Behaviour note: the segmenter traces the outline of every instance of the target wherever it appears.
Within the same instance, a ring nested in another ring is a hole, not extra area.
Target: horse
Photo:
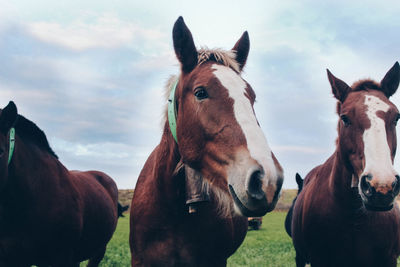
[[[285,229],[288,235],[291,237],[291,228],[292,216],[294,204],[295,203],[298,196],[302,190],[303,186],[303,180],[301,176],[300,176],[297,172],[295,176],[298,189],[297,194],[295,198],[293,199],[292,204],[286,216],[285,221]]]
[[[67,266],[79,266],[79,262],[89,259],[88,267],[98,266],[104,255],[107,243],[112,236],[117,224],[117,200],[118,192],[115,182],[107,175],[98,171],[90,171],[84,172],[67,170],[51,148],[43,131],[33,122],[18,114],[16,105],[11,101],[0,113],[0,188],[0,266],[29,266],[33,265],[62,267]]]
[[[117,210],[118,216],[119,217],[126,217],[122,214],[129,209],[129,205],[122,206],[122,204],[118,202]]]
[[[275,208],[283,180],[283,170],[269,147],[265,137],[257,121],[253,107],[255,96],[254,89],[240,76],[249,52],[249,37],[246,31],[230,51],[203,48],[197,51],[190,31],[184,22],[183,17],[179,17],[173,27],[173,46],[181,67],[180,75],[171,78],[167,87],[169,97],[168,106],[173,108],[166,112],[166,118],[160,142],[148,158],[138,178],[131,204],[130,233],[131,266],[226,266],[227,259],[240,246],[247,232],[247,217],[262,216]],[[209,193],[209,200],[198,203],[196,211],[192,213],[188,212],[185,200],[185,174],[194,173]],[[182,165],[192,171],[180,171]]]
[[[400,211],[395,199],[400,190],[400,178],[393,166],[396,149],[396,124],[400,117],[398,109],[389,99],[397,90],[400,78],[400,69],[397,61],[380,82],[369,79],[356,81],[351,87],[327,70],[328,79],[334,96],[337,100],[337,112],[339,119],[337,128],[338,134],[335,151],[324,163],[311,170],[305,178],[303,188],[294,205],[292,223],[292,238],[296,253],[296,266],[303,266],[307,263],[316,266],[396,266],[397,258],[400,254]]]

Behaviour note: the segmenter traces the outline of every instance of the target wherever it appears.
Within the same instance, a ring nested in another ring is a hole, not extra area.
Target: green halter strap
[[[171,88],[171,91],[168,100],[168,120],[171,132],[173,137],[177,144],[178,142],[177,138],[176,119],[176,110],[175,93],[179,78],[177,78],[177,79]]]
[[[14,127],[10,129],[9,136],[9,149],[8,166],[10,163],[13,155],[15,144],[15,129]]]

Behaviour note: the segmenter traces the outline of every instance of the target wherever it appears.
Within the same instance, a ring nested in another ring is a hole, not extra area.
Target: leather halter
[[[170,94],[168,100],[168,120],[171,132],[173,137],[177,144],[178,142],[177,138],[176,119],[176,108],[175,93],[179,78],[177,78],[173,85],[172,85]]]
[[[9,132],[9,149],[8,162],[8,166],[10,163],[13,155],[15,144],[15,129],[16,128],[12,127]]]
[[[193,169],[186,164],[180,161],[177,166],[174,172],[174,175],[177,175],[180,171],[184,169],[186,192],[186,205],[188,205],[188,213],[197,213],[197,204],[201,202],[209,202],[210,200],[209,186],[207,182],[203,181],[202,173]],[[176,119],[176,107],[175,94],[177,85],[179,81],[178,77],[171,88],[170,94],[168,100],[168,120],[171,133],[176,143],[178,144],[177,136]]]

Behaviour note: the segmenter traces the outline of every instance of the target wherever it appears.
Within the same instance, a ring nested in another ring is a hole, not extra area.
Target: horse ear
[[[17,118],[17,108],[13,101],[10,101],[8,105],[3,109],[0,115],[0,131],[4,134],[6,134],[14,124]]]
[[[190,72],[194,69],[198,62],[198,54],[190,31],[187,27],[182,17],[180,16],[175,23],[173,29],[173,42],[175,53],[177,57],[181,64],[182,71],[186,73]]]
[[[383,92],[388,98],[393,95],[396,91],[399,85],[400,77],[400,67],[398,62],[396,62],[392,68],[387,72],[385,76],[382,80],[381,83],[381,87]]]
[[[327,69],[327,71],[328,79],[330,83],[332,88],[332,92],[337,100],[338,100],[343,103],[347,95],[351,90],[351,88],[343,81],[337,78]]]
[[[303,180],[301,176],[300,177],[299,173],[296,173],[296,182],[298,186],[298,189],[301,190],[303,185]]]
[[[236,51],[236,60],[239,64],[240,68],[240,72],[242,70],[246,63],[250,47],[250,45],[249,36],[247,31],[245,31],[242,35],[241,37],[236,43],[232,50]]]

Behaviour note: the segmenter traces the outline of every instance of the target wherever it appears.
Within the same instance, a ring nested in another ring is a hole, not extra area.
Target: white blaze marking
[[[373,171],[373,175],[383,179],[388,172],[394,173],[391,157],[391,154],[387,139],[385,124],[384,120],[376,115],[378,111],[388,112],[390,106],[377,97],[370,95],[366,95],[364,104],[368,107],[366,113],[371,123],[371,127],[364,131],[363,137],[364,145],[365,166],[364,173],[367,174]]]
[[[272,152],[262,131],[258,124],[249,99],[245,96],[246,90],[246,84],[242,78],[230,68],[221,65],[213,64],[214,74],[225,88],[227,88],[229,95],[234,101],[233,108],[235,117],[242,130],[246,139],[248,149],[251,156],[254,159],[262,166],[265,172],[265,177],[268,179],[273,179],[277,177],[277,171],[272,156]],[[271,183],[275,181],[267,181]]]

